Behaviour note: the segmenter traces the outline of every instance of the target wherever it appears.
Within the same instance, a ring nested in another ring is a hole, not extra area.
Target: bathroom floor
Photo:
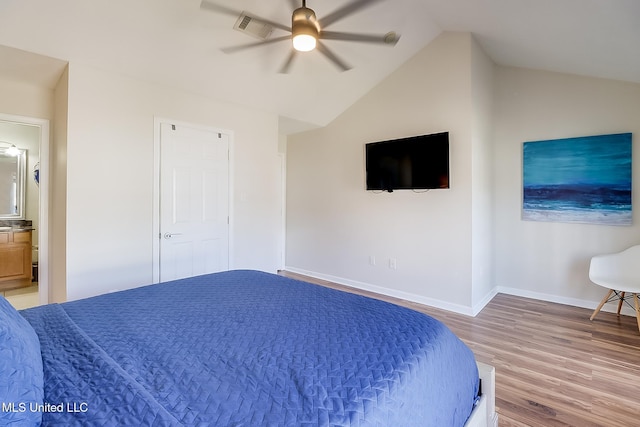
[[[33,285],[28,287],[22,287],[22,288],[4,291],[0,291],[0,295],[3,295],[17,310],[34,307],[40,305],[38,289],[38,284],[33,282]]]

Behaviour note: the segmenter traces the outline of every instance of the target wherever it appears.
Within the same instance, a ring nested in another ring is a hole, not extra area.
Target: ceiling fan
[[[322,18],[317,20],[315,12],[306,6],[306,0],[302,0],[302,5],[298,7],[298,0],[289,0],[293,9],[290,27],[276,22],[253,16],[249,17],[262,23],[287,32],[291,34],[283,36],[265,39],[261,41],[222,49],[225,53],[230,53],[287,40],[292,41],[292,49],[280,72],[287,73],[292,62],[299,52],[308,52],[316,49],[326,57],[343,72],[352,68],[328,48],[321,40],[336,40],[393,45],[397,43],[400,37],[397,33],[392,31],[382,35],[352,33],[325,31],[325,28],[350,15],[382,0],[354,0]],[[202,0],[200,8],[237,17],[247,13],[236,10],[214,3],[209,0]]]

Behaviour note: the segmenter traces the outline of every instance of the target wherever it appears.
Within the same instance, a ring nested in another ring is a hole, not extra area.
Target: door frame
[[[229,217],[228,242],[229,269],[233,269],[233,261],[234,235],[233,231],[234,217],[233,207],[234,169],[234,132],[229,130],[158,117],[154,117],[153,191],[152,243],[152,283],[158,283],[160,280],[160,242],[161,238],[160,207],[160,167],[161,155],[160,151],[161,143],[161,125],[166,124],[186,127],[198,130],[228,135],[229,139],[228,180],[228,213]]]
[[[49,275],[49,194],[50,168],[49,158],[50,142],[50,121],[46,119],[6,114],[0,113],[0,120],[13,123],[38,127],[40,129],[39,158],[40,167],[39,180],[39,219],[38,242],[38,287],[39,301],[41,305],[48,304],[50,300]],[[30,171],[27,171],[27,179],[31,179]]]
[[[286,267],[286,212],[287,202],[286,198],[287,176],[287,161],[286,152],[278,154],[281,163],[280,167],[281,179],[281,229],[280,244],[279,265],[279,270],[284,270]]]

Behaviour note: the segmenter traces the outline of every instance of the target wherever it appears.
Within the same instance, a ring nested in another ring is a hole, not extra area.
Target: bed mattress
[[[439,320],[418,312],[381,301],[257,271],[238,270],[152,285],[62,304],[52,304],[20,312],[34,328],[40,340],[44,379],[43,426],[101,425],[174,426],[182,425],[235,426],[463,426],[478,396],[479,378],[472,351]]]

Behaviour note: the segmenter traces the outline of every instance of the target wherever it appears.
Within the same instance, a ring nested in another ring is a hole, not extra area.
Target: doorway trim
[[[234,265],[233,257],[234,249],[234,213],[233,209],[234,167],[234,132],[229,130],[158,117],[154,117],[153,181],[153,204],[152,227],[152,283],[158,283],[160,280],[160,238],[161,234],[160,211],[160,167],[161,155],[160,151],[161,143],[161,134],[160,130],[162,124],[170,124],[216,133],[222,133],[229,136],[228,183],[228,204],[229,226],[228,244],[229,258],[228,268],[232,269]]]
[[[7,122],[38,127],[40,130],[39,156],[40,160],[39,189],[39,219],[38,242],[38,287],[39,301],[41,305],[48,304],[50,300],[49,277],[49,194],[50,168],[49,158],[50,140],[50,121],[47,119],[43,119],[25,116],[12,115],[0,113],[0,120]]]

